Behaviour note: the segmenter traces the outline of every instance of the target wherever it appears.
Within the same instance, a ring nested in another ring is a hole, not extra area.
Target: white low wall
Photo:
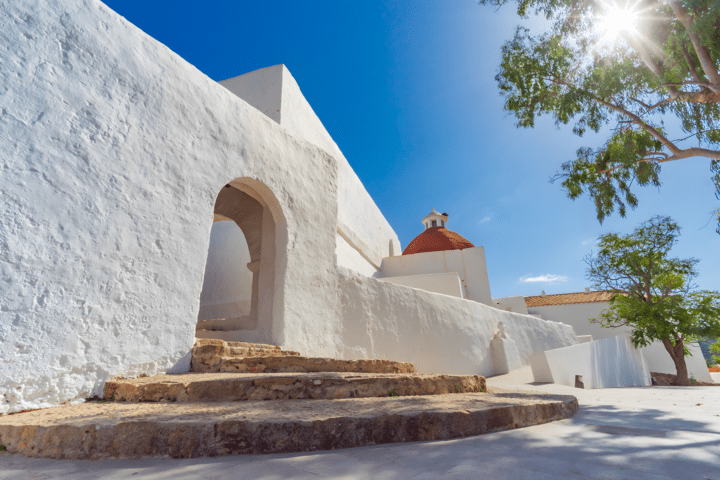
[[[419,275],[396,277],[386,277],[381,279],[382,281],[410,287],[441,294],[453,296],[459,298],[463,298],[463,293],[460,278],[454,271],[449,273]]]
[[[420,373],[470,374],[495,375],[496,371],[490,346],[499,322],[503,322],[507,334],[516,343],[522,364],[527,366],[530,355],[547,350],[576,344],[577,340],[572,328],[566,325],[542,320],[530,316],[501,311],[483,304],[445,295],[441,295],[365,277],[340,267],[337,272],[337,291],[339,295],[338,322],[334,330],[326,332],[335,339],[337,347],[336,354],[343,358],[382,358],[413,362]],[[302,331],[296,330],[297,336],[287,335],[289,349],[312,353],[312,339],[302,336]]]
[[[628,336],[621,335],[613,337],[563,348],[546,351],[533,356],[530,360],[535,382],[552,382],[573,387],[576,385],[576,376],[582,376],[582,381],[585,389],[606,388],[629,386],[647,386],[651,385],[650,372],[641,352],[634,348]]]
[[[599,323],[591,323],[588,319],[599,318],[602,311],[607,310],[610,306],[609,302],[594,302],[592,303],[547,306],[539,307],[530,307],[528,310],[530,314],[540,314],[542,318],[572,325],[578,336],[591,335],[596,340],[614,337],[618,335],[627,335],[633,330],[629,327],[609,328],[603,328]],[[656,341],[641,350],[651,372],[676,374],[677,370],[671,357],[661,342]],[[697,380],[710,381],[707,365],[698,344],[688,344],[691,355],[685,358],[689,374],[694,375]]]
[[[653,342],[652,344],[641,349],[651,372],[665,373],[675,375],[677,370],[671,356],[667,351],[661,342]],[[691,355],[684,357],[688,371],[688,377],[693,377],[699,381],[711,382],[712,380],[701,350],[698,344],[691,343],[687,345],[689,351]]]
[[[491,296],[485,256],[483,247],[474,247],[461,250],[452,250],[411,254],[382,259],[382,270],[385,277],[397,277],[454,272],[458,274],[465,290],[464,298],[487,305],[494,306]]]
[[[501,310],[509,311],[524,314],[529,314],[529,312],[526,304],[525,297],[521,296],[510,296],[512,297],[494,298],[493,297],[492,302],[495,307]]]
[[[711,380],[715,383],[719,383],[720,385],[720,372],[710,372],[709,374],[711,378]]]

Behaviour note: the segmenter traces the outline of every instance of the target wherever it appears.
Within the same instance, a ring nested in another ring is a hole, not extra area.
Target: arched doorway
[[[219,190],[213,212],[213,225],[210,235],[210,242],[200,303],[196,336],[200,338],[218,338],[223,340],[277,344],[282,344],[282,280],[284,276],[284,249],[277,249],[278,237],[282,245],[286,244],[285,221],[276,198],[265,185],[251,179],[241,178],[232,181]]]

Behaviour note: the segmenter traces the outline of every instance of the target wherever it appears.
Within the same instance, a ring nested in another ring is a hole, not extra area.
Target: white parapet
[[[586,389],[632,386],[649,386],[651,382],[649,369],[641,351],[634,348],[628,336],[622,335],[600,340],[542,352],[530,357],[530,362],[535,382],[550,382],[575,387],[580,381]]]
[[[641,350],[651,372],[671,374],[676,374],[677,370],[671,356],[667,351],[662,343],[656,341]],[[697,343],[690,343],[686,345],[690,355],[685,357],[686,366],[688,371],[688,377],[694,378],[699,381],[708,382],[712,381],[700,347]]]
[[[380,281],[401,285],[460,298],[464,298],[460,278],[456,272],[448,272],[450,273],[428,274],[381,278]]]
[[[463,298],[495,307],[491,296],[484,251],[484,247],[474,247],[461,250],[451,250],[431,252],[427,252],[383,258],[381,266],[384,278],[434,274],[455,272],[459,277],[465,290]]]

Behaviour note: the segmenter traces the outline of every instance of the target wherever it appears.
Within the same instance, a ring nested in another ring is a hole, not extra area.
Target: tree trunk
[[[675,339],[675,347],[670,339],[666,338],[662,340],[663,344],[673,360],[676,368],[676,384],[684,386],[688,384],[688,373],[684,354],[683,341],[679,339]]]

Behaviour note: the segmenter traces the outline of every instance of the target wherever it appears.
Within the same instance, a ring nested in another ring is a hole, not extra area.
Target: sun
[[[598,31],[603,34],[606,41],[610,41],[614,40],[624,32],[633,35],[636,33],[636,24],[638,19],[638,15],[633,8],[624,8],[616,6],[607,6],[605,15],[602,16],[597,27]]]

